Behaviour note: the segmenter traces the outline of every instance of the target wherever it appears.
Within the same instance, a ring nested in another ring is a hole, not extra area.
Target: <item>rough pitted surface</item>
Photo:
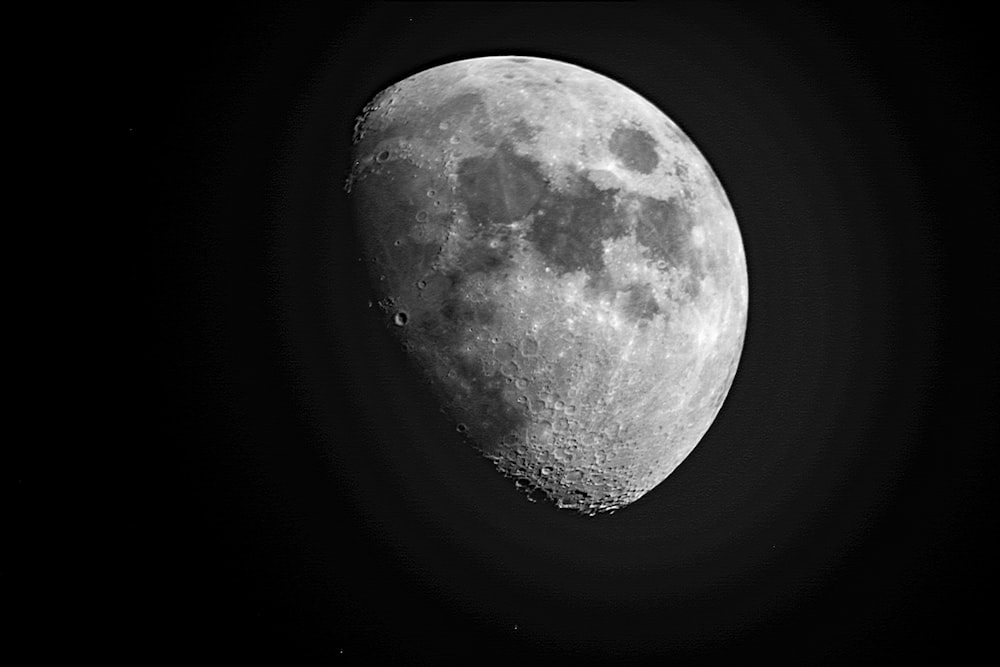
[[[347,183],[386,318],[432,386],[458,429],[522,489],[586,513],[614,510],[636,500],[668,476],[700,440],[713,421],[731,385],[742,347],[747,311],[747,277],[742,245],[734,214],[714,173],[689,139],[657,108],[620,84],[588,70],[546,59],[497,57],[460,61],[425,71],[383,91],[365,108],[355,129],[355,158]]]

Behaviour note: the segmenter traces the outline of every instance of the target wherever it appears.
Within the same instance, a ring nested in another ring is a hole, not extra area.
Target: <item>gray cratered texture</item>
[[[460,61],[424,71],[384,90],[364,109],[355,129],[354,161],[347,184],[385,314],[459,430],[521,488],[586,513],[614,510],[636,500],[668,476],[692,450],[713,422],[733,380],[744,338],[748,298],[745,260],[737,222],[723,190],[703,156],[669,118],[640,96],[607,77],[573,65],[539,58],[493,57]]]

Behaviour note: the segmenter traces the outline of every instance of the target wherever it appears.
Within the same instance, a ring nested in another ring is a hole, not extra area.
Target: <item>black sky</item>
[[[986,637],[991,598],[987,454],[997,435],[995,335],[985,313],[995,302],[996,162],[987,106],[986,18],[973,12],[889,4],[833,12],[806,4],[698,3],[249,5],[179,6],[137,10],[123,53],[131,105],[122,121],[142,242],[136,261],[151,283],[143,300],[149,333],[135,371],[151,390],[136,397],[140,454],[152,460],[134,477],[150,507],[139,523],[148,543],[129,583],[142,607],[142,650],[152,655],[433,664],[541,656],[577,661],[791,659],[809,662],[969,653]],[[451,59],[494,54],[536,55],[570,61],[618,79],[658,105],[693,139],[717,171],[738,216],[749,264],[750,316],[741,366],[719,418],[695,451],[666,482],[634,505],[611,516],[580,517],[527,501],[458,439],[373,318],[341,189],[354,117],[371,95],[397,79]]]

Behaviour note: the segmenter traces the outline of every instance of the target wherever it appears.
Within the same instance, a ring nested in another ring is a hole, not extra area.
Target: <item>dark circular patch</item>
[[[627,127],[619,127],[614,130],[609,141],[609,149],[619,160],[624,167],[643,174],[649,174],[655,169],[659,161],[656,149],[657,144],[653,137],[643,130]]]

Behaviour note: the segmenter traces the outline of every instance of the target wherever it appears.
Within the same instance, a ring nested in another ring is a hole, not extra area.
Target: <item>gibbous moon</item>
[[[640,95],[601,74],[566,63],[541,58],[487,57],[453,62],[421,72],[378,93],[362,111],[355,128],[353,160],[346,186],[386,325],[398,337],[458,431],[532,498],[547,497],[559,506],[590,514],[622,508],[657,486],[686,458],[711,426],[733,381],[744,341],[748,303],[746,262],[736,218],[720,183],[700,151],[668,117]]]

